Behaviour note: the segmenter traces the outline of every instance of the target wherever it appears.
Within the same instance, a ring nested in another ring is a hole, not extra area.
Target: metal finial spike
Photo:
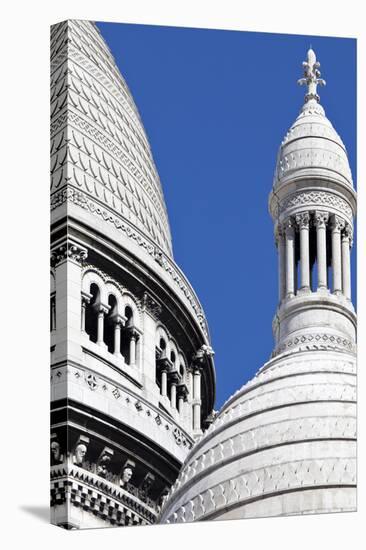
[[[317,93],[317,86],[326,86],[326,81],[320,78],[321,74],[319,69],[321,64],[317,61],[315,51],[310,47],[307,53],[307,61],[303,61],[304,78],[299,79],[298,82],[299,85],[307,85],[307,93],[305,96],[305,102],[312,100],[320,101],[320,97]]]

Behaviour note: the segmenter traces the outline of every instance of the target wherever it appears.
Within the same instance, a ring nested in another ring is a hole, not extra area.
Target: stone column
[[[295,256],[295,235],[294,224],[292,220],[288,219],[285,224],[286,238],[286,295],[288,298],[293,297],[295,292],[294,283]]]
[[[185,409],[184,404],[187,399],[188,393],[188,389],[187,387],[184,383],[180,383],[178,387],[178,411],[181,417],[185,416]]]
[[[119,315],[117,315],[114,319],[114,355],[118,357],[122,357],[121,350],[121,330],[125,323],[126,319],[126,318]]]
[[[51,296],[50,304],[51,310],[51,328],[50,326],[51,331],[57,330],[56,329],[56,302],[55,291]]]
[[[97,344],[101,346],[102,347],[106,347],[106,345],[104,342],[104,317],[107,312],[108,314],[108,307],[103,305],[104,304],[99,304],[98,317],[98,323],[97,340]]]
[[[296,215],[296,221],[299,227],[300,237],[300,290],[310,290],[310,273],[309,250],[309,225],[310,217],[308,211],[300,214]]]
[[[193,431],[197,431],[201,429],[201,371],[199,368],[195,368],[193,372]]]
[[[338,294],[342,292],[342,276],[341,253],[341,232],[344,227],[345,223],[340,217],[335,215],[333,216],[331,229],[332,231],[332,260],[333,282],[333,293]]]
[[[130,362],[130,366],[134,366],[136,363],[136,345],[138,337],[138,332],[134,329],[132,329],[130,333],[130,345],[129,352]]]
[[[351,225],[347,223],[343,232],[341,241],[342,255],[342,283],[343,293],[346,298],[350,300],[351,298],[351,281],[350,258],[350,251],[352,244],[352,229]]]
[[[175,382],[172,382],[171,385],[171,394],[170,398],[171,406],[173,409],[176,409],[176,387],[177,387]]]
[[[286,282],[285,259],[285,236],[284,231],[282,225],[278,224],[277,229],[277,234],[276,236],[278,252],[278,278],[279,298],[280,303],[285,296],[286,288]]]
[[[81,332],[85,333],[85,328],[86,308],[87,304],[89,304],[92,297],[92,295],[82,290],[81,295]]]
[[[161,372],[161,395],[162,397],[166,397],[167,395],[167,371],[166,369],[162,369]]]
[[[317,256],[318,278],[318,290],[327,288],[327,265],[326,242],[326,224],[330,215],[326,212],[322,212],[318,211],[315,214],[315,222],[317,234]]]
[[[178,411],[180,415],[183,413],[184,399],[185,398],[181,395],[179,395],[178,398]]]

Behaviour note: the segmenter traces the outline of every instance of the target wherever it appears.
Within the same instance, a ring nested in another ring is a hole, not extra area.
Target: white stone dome
[[[181,472],[166,501],[161,514],[161,522],[174,523],[211,519],[228,519],[334,511],[354,510],[356,506],[356,383],[354,356],[344,353],[317,351],[294,354],[289,357],[282,356],[271,361],[260,370],[258,374],[227,401],[211,426],[188,455]]]
[[[274,178],[274,187],[280,187],[290,181],[313,178],[336,181],[349,187],[353,187],[352,177],[345,147],[340,137],[326,116],[323,107],[314,99],[310,99],[302,108],[297,118],[287,133],[281,144],[278,155]]]
[[[70,20],[61,24],[52,37],[51,52],[51,131],[53,136],[51,154],[51,204],[54,209],[65,199],[64,187],[68,187],[68,198],[81,204],[83,208],[97,214],[105,223],[134,236],[137,242],[148,242],[147,246],[156,246],[172,257],[172,243],[168,217],[161,184],[146,134],[132,95],[96,25],[87,21]],[[60,55],[65,55],[65,64],[60,63]],[[68,143],[68,151],[65,156],[65,143]]]

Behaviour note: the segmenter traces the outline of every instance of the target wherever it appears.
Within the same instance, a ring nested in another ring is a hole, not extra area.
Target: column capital
[[[89,304],[93,296],[93,295],[88,292],[84,291],[81,291],[81,297],[83,306],[84,305]]]
[[[185,400],[183,401],[187,401],[188,393],[188,388],[186,384],[182,383],[177,386],[177,392],[178,398],[181,397]]]
[[[303,229],[309,229],[310,220],[310,216],[309,212],[301,212],[303,213],[296,214],[295,219],[296,223],[300,230]]]
[[[212,347],[208,345],[204,344],[195,352],[192,359],[194,367],[202,364],[205,358],[209,358],[214,356],[214,351]]]
[[[341,217],[337,215],[333,215],[331,221],[331,228],[333,232],[339,232],[339,233],[344,229],[345,225],[345,221]]]
[[[65,261],[70,260],[80,265],[85,261],[88,255],[88,252],[86,248],[76,243],[69,240],[67,240],[55,247],[51,251],[51,255],[50,259],[52,267],[55,267]]]
[[[329,213],[324,211],[315,211],[314,220],[314,224],[316,228],[325,228],[327,223],[329,219]]]
[[[353,243],[353,228],[351,224],[347,222],[345,222],[344,231],[343,229],[342,236],[342,242],[347,241],[349,242],[349,246],[352,247]]]
[[[283,223],[283,229],[287,237],[288,236],[292,236],[294,233],[296,227],[296,223],[294,219],[292,217],[288,217]]]
[[[275,239],[277,243],[279,239],[284,237],[285,235],[285,229],[282,223],[278,222],[275,227]]]
[[[112,316],[111,320],[114,325],[119,325],[122,327],[124,327],[127,320],[127,317],[124,316],[119,314],[115,314],[117,315]]]
[[[130,327],[129,327],[126,329],[131,339],[138,340],[141,334],[141,332],[134,326]]]
[[[102,303],[100,303],[96,306],[97,308],[98,315],[101,314],[107,314],[109,312],[110,308],[110,306]]]

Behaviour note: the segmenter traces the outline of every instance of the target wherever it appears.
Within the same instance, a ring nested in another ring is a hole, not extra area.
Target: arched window
[[[91,296],[90,302],[86,305],[85,314],[85,331],[89,336],[90,340],[96,343],[98,335],[98,307],[100,303],[100,290],[97,284],[93,283],[90,286],[90,292]]]

